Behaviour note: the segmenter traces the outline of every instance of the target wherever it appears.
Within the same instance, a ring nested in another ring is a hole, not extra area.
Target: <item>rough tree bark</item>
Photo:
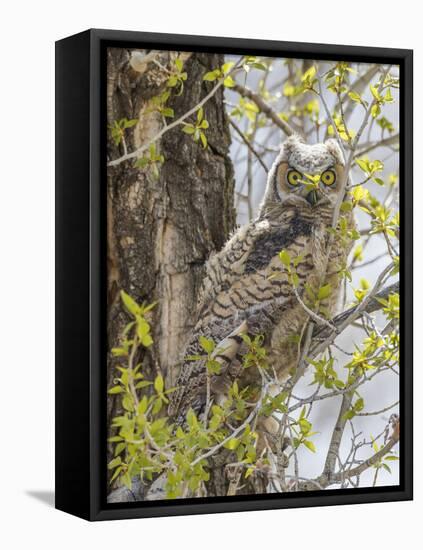
[[[142,358],[144,372],[152,377],[161,372],[169,388],[176,380],[179,357],[190,329],[198,292],[204,273],[204,264],[211,253],[220,249],[235,226],[233,167],[229,157],[230,133],[223,103],[223,91],[221,88],[204,107],[205,118],[211,123],[207,135],[209,147],[205,150],[177,127],[165,133],[155,147],[165,158],[157,180],[147,172],[133,166],[132,160],[108,169],[108,338],[109,350],[118,343],[118,337],[128,320],[121,306],[119,291],[123,289],[139,302],[157,302],[151,317],[154,342]],[[108,66],[107,116],[109,125],[122,118],[138,119],[137,125],[125,132],[126,146],[130,152],[148,141],[163,127],[163,118],[152,110],[151,98],[165,90],[168,74],[154,63],[147,64],[144,72],[133,71],[129,63],[131,51],[123,49],[108,49]],[[221,65],[224,56],[197,53],[184,55],[188,77],[180,97],[173,93],[168,103],[178,117],[198,103],[213,84],[201,81],[203,74]],[[117,146],[110,137],[108,143],[108,161],[124,154],[123,144]],[[117,399],[108,396],[108,420],[119,413]],[[165,66],[178,55],[173,52],[161,52],[157,59]],[[110,385],[116,373],[116,359],[109,355],[108,380]]]

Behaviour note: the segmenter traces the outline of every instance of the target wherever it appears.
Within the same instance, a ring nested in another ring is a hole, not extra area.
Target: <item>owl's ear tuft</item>
[[[303,144],[305,143],[303,139],[300,135],[296,134],[290,136],[282,143],[281,148],[281,156],[285,161],[290,156],[293,151],[298,145]]]
[[[336,163],[339,164],[344,165],[344,160],[342,152],[340,147],[338,143],[335,139],[332,138],[325,141],[325,145],[328,150],[330,153],[334,158]]]

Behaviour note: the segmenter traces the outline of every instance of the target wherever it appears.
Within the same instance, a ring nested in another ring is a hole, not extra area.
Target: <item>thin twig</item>
[[[321,81],[320,77],[316,80],[318,80],[319,87],[319,91],[313,90],[317,95],[320,99],[322,103],[327,116],[330,121],[335,133],[339,147],[340,147],[345,162],[346,158],[345,149],[339,134],[337,126],[334,120],[326,101],[322,92],[322,88]]]
[[[176,120],[164,127],[154,136],[144,144],[134,151],[126,154],[117,159],[107,162],[109,167],[118,165],[127,160],[137,158],[148,149],[150,145],[158,140],[168,131],[183,123],[188,117],[196,113],[204,104],[208,102],[223,85],[223,79],[221,79],[206,96],[192,108],[189,110]],[[232,74],[237,70],[242,59],[241,58],[226,76]]]
[[[195,460],[191,462],[191,466],[194,466],[201,461],[211,456],[217,452],[221,448],[230,440],[238,435],[254,418],[258,413],[262,405],[262,402],[267,392],[268,386],[271,384],[266,384],[262,390],[261,395],[254,408],[250,413],[244,422],[233,431],[224,439],[219,443],[213,447],[208,451],[202,455],[198,456]]]
[[[257,106],[261,112],[265,115],[289,137],[295,133],[293,129],[289,124],[279,117],[275,111],[262,99],[260,95],[241,85],[242,84],[235,83],[231,90],[238,92],[242,97],[246,97],[252,100]]]
[[[361,148],[356,152],[355,158],[366,154],[377,148],[385,146],[396,145],[399,141],[399,133],[394,135],[373,143],[367,143],[362,145],[363,148]]]
[[[386,407],[377,411],[369,412],[356,413],[355,416],[372,416],[379,415],[390,410],[395,407],[399,404],[399,400],[389,406]]]
[[[265,171],[267,174],[269,170],[268,168],[257,151],[255,149],[251,143],[239,127],[232,119],[233,118],[229,118],[229,122],[236,132],[241,138],[247,147],[256,158],[259,162]]]
[[[312,310],[304,303],[299,294],[297,288],[293,285],[294,294],[297,300],[301,306],[309,316],[311,318],[319,325],[325,326],[331,330],[337,332],[336,326],[335,326],[329,321],[320,316]]]

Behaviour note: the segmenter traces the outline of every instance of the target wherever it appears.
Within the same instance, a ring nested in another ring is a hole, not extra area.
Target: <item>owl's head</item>
[[[289,206],[298,208],[314,214],[329,213],[334,207],[339,194],[344,176],[344,163],[342,153],[336,141],[331,139],[319,144],[309,145],[297,136],[291,136],[284,143],[269,173],[266,191],[260,209],[260,217],[278,214],[284,208]]]

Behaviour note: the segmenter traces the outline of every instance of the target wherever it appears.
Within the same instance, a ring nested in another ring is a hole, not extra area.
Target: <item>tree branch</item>
[[[214,96],[218,89],[222,87],[224,83],[224,79],[220,79],[219,81],[205,97],[196,105],[189,110],[176,120],[165,126],[154,136],[144,144],[134,151],[123,155],[117,159],[108,162],[107,166],[116,166],[127,160],[137,158],[150,147],[150,145],[158,140],[167,132],[185,121],[190,116],[194,114],[208,101]],[[239,60],[235,66],[230,70],[226,76],[233,74],[239,67],[241,60]]]
[[[269,106],[267,102],[262,99],[259,95],[247,88],[241,85],[242,84],[234,83],[236,84],[231,88],[238,93],[243,97],[247,97],[253,101],[264,115],[265,115],[289,137],[295,133],[292,127],[288,123],[281,119],[273,109]]]
[[[365,314],[369,314],[381,309],[383,306],[379,300],[383,300],[388,298],[390,294],[397,293],[399,292],[399,282],[395,282],[382,290],[370,298],[364,309],[360,310],[358,317],[359,317]],[[343,330],[355,320],[358,318],[354,315],[360,306],[358,305],[348,309],[334,317],[332,321],[333,325],[340,331],[342,325]],[[319,327],[313,336],[313,340],[320,341],[332,335],[333,329],[331,330],[326,327]],[[344,323],[348,320],[347,324]]]
[[[379,65],[372,65],[363,75],[354,81],[347,93],[353,91],[359,94],[362,94],[366,87],[377,73],[379,70]],[[348,121],[353,111],[356,104],[354,102],[349,96],[347,96],[346,103],[346,107],[344,113],[345,119]]]
[[[332,474],[330,479],[323,474],[315,479],[301,483],[298,490],[305,491],[314,490],[317,484],[323,489],[327,488],[330,485],[343,482],[359,475],[382,459],[399,441],[399,430],[395,430],[393,434],[386,445],[373,455],[354,468],[351,468],[345,471]]]
[[[343,394],[342,401],[337,420],[333,431],[324,466],[322,476],[328,480],[328,484],[333,483],[332,478],[334,474],[340,446],[347,421],[346,414],[349,409],[350,409],[354,393],[354,390]]]
[[[267,174],[269,170],[269,169],[261,158],[257,151],[256,151],[251,143],[247,138],[239,127],[232,119],[233,118],[229,118],[229,122],[232,127],[233,127],[235,131],[241,138],[247,147],[256,158],[259,162],[265,171]]]
[[[363,148],[359,150],[355,156],[355,158],[366,154],[379,147],[385,146],[396,145],[399,141],[399,132],[382,140],[372,143],[368,143],[363,144]]]
[[[365,314],[382,308],[382,306],[377,300],[386,296],[385,291],[387,292],[387,297],[392,292],[398,292],[399,286],[399,282],[392,285],[385,290],[383,294],[379,294],[379,288],[386,276],[393,267],[393,264],[389,264],[382,272],[379,276],[373,288],[361,303],[340,315],[334,318],[334,325],[339,329],[337,333],[328,334],[326,338],[323,342],[321,336],[319,336],[319,341],[311,348],[309,356],[314,357],[322,352],[335,340],[336,336],[344,330],[358,318]],[[377,308],[376,304],[380,304]],[[321,330],[327,330],[326,328]]]

